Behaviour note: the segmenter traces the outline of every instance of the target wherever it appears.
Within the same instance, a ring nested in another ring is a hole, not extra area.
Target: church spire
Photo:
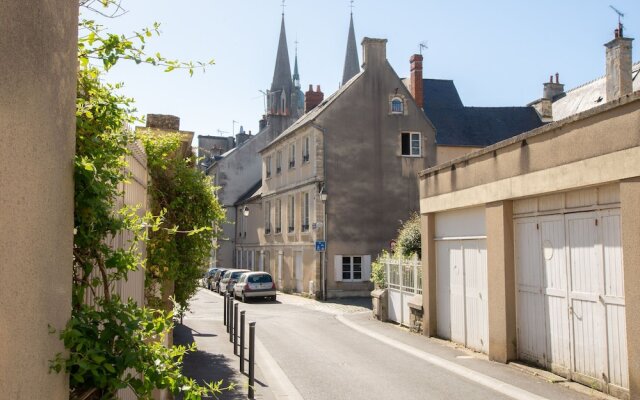
[[[293,80],[293,85],[294,87],[299,89],[301,87],[300,82],[300,78],[298,70],[298,66],[297,47],[297,42],[296,40],[295,57],[294,65]]]
[[[280,34],[275,67],[271,88],[271,92],[284,90],[288,93],[290,92],[292,85],[290,64],[285,29],[284,14],[283,12],[282,17]]]
[[[343,73],[342,83],[343,85],[348,81],[354,76],[360,72],[360,68],[356,43],[355,36],[353,20],[353,15],[351,12],[350,22],[347,45],[344,68]]]

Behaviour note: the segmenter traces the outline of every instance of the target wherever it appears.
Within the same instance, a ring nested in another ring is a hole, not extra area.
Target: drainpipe
[[[327,238],[327,202],[326,199],[323,203],[323,240],[326,246],[324,251],[321,255],[321,272],[322,294],[323,301],[326,301],[327,297],[327,258],[328,249]],[[323,135],[323,150],[326,150],[325,141],[326,132],[325,128],[315,122],[313,119],[310,124],[313,127],[321,131]],[[322,161],[323,165],[323,176],[322,187],[324,192],[326,180],[326,151],[323,151],[323,157]]]

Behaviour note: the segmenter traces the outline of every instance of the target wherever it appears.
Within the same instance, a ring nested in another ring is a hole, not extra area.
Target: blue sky
[[[604,43],[611,39],[618,20],[609,3],[624,12],[625,36],[640,39],[640,2],[636,0],[536,0],[437,1],[413,0],[359,0],[354,3],[354,24],[361,62],[360,42],[364,36],[388,39],[387,58],[400,77],[408,76],[410,55],[418,52],[420,42],[427,41],[428,49],[423,52],[425,78],[453,79],[466,106],[508,106],[523,105],[542,96],[542,84],[551,74],[560,73],[560,82],[570,89],[604,74]],[[204,73],[198,72],[191,78],[181,72],[163,73],[162,69],[121,63],[108,74],[109,81],[126,83],[122,92],[135,99],[140,114],[155,113],[173,114],[181,117],[181,128],[202,135],[230,135],[234,120],[255,134],[264,106],[260,91],[269,88],[272,79],[281,15],[281,0],[123,0],[128,13],[116,19],[101,19],[86,13],[115,32],[126,33],[160,21],[162,34],[147,46],[151,53],[158,51],[167,57],[188,60],[215,59],[216,63]],[[320,85],[326,96],[337,89],[342,73],[349,19],[349,0],[287,0],[284,11],[291,63],[297,39],[300,72],[303,91],[311,84]],[[640,60],[637,40],[633,60]]]

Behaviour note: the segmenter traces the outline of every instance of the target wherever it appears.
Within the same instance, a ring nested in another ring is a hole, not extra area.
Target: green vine
[[[190,279],[191,275],[179,271],[186,261],[180,251],[197,251],[194,268],[203,268],[202,255],[210,251],[212,226],[220,221],[220,210],[209,182],[186,162],[167,162],[166,169],[174,171],[178,180],[171,186],[185,202],[191,198],[194,207],[205,207],[199,213],[207,218],[184,218],[179,207],[185,207],[182,202],[167,208],[154,208],[153,212],[142,215],[136,207],[117,207],[116,201],[128,179],[126,157],[134,143],[144,139],[146,149],[153,150],[156,138],[137,135],[128,128],[136,122],[132,100],[116,93],[123,85],[111,85],[101,81],[102,75],[121,59],[162,66],[167,70],[186,69],[192,74],[195,67],[213,63],[185,63],[167,59],[158,54],[148,57],[143,50],[146,39],[158,33],[158,25],[128,37],[108,33],[90,20],[82,20],[79,25],[76,119],[76,152],[74,168],[75,193],[72,315],[65,328],[59,334],[67,351],[50,361],[51,371],[69,374],[71,398],[113,399],[120,389],[130,388],[139,399],[150,399],[154,389],[167,389],[173,393],[183,393],[183,399],[196,399],[222,393],[221,382],[200,385],[181,373],[183,356],[194,347],[176,346],[169,348],[162,344],[172,328],[172,313],[152,308],[119,297],[112,290],[116,281],[126,279],[129,272],[142,267],[158,265],[141,258],[137,245],[141,240],[153,244],[147,232],[162,232],[163,240],[175,247],[178,264],[168,266],[169,270],[161,275],[168,279]],[[131,232],[130,241],[123,246],[111,246],[112,239],[124,232]],[[192,293],[189,283],[179,283],[187,288],[181,290],[181,304],[185,304]],[[160,182],[150,185],[154,194],[164,191],[165,187]],[[111,0],[100,0],[101,4],[110,5]],[[177,221],[171,230],[165,227]],[[81,0],[80,5],[93,3]],[[184,238],[191,238],[187,247]]]

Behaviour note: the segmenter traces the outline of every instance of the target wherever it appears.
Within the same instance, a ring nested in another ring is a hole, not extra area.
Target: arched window
[[[400,97],[394,97],[391,101],[391,113],[394,114],[403,114],[404,110],[404,106],[403,101]]]

